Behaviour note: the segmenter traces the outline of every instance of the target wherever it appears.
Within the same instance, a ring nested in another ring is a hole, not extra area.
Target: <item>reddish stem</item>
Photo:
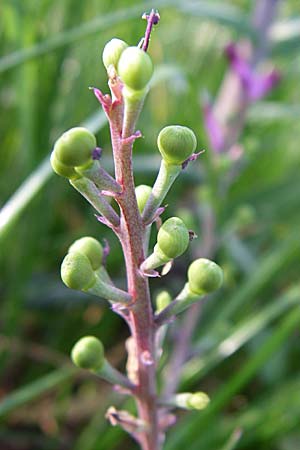
[[[140,441],[143,450],[159,450],[156,398],[154,334],[153,315],[150,296],[148,280],[140,275],[139,268],[140,264],[145,258],[143,250],[143,239],[145,231],[138,208],[135,193],[132,165],[132,141],[127,139],[134,131],[134,123],[124,123],[122,132],[119,125],[121,121],[119,117],[123,115],[123,109],[119,104],[112,113],[110,124],[114,157],[116,181],[122,186],[122,193],[115,196],[120,208],[120,230],[118,234],[123,250],[126,267],[128,291],[133,299],[133,303],[129,310],[127,321],[131,330],[137,362],[136,379],[137,388],[135,393],[139,416],[147,425],[147,430],[141,434]]]

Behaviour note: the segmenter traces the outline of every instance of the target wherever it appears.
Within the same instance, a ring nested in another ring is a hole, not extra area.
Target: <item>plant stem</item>
[[[145,224],[151,223],[154,217],[157,210],[162,203],[169,190],[179,174],[182,170],[181,166],[173,165],[166,164],[162,159],[159,172],[151,193],[143,211],[143,220]]]
[[[134,351],[137,365],[134,382],[137,387],[135,393],[139,416],[147,425],[147,431],[143,432],[140,437],[141,446],[143,450],[159,450],[156,397],[154,329],[153,319],[148,280],[140,274],[139,267],[144,259],[143,241],[145,231],[136,201],[132,167],[132,143],[124,140],[132,135],[137,117],[131,110],[128,116],[125,111],[122,133],[114,124],[114,119],[110,122],[112,142],[114,156],[116,180],[122,187],[122,193],[115,196],[120,208],[120,227],[118,233],[124,255],[126,267],[128,292],[133,298],[127,319],[131,332],[134,344]],[[115,123],[121,123],[117,117]],[[141,108],[137,104],[137,111]]]

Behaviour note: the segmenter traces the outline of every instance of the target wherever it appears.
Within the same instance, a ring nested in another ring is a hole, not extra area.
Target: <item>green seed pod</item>
[[[179,217],[173,217],[166,220],[160,228],[157,237],[157,244],[160,250],[169,260],[177,257],[181,255],[187,249],[189,242],[189,233],[184,223]]]
[[[118,62],[122,53],[128,46],[123,40],[117,38],[113,38],[105,45],[102,56],[103,63],[106,69],[111,65],[113,65],[116,69],[118,65]]]
[[[142,214],[143,211],[149,197],[152,191],[152,189],[150,186],[146,185],[140,185],[136,187],[135,192],[136,195],[139,212]]]
[[[80,339],[74,346],[71,352],[71,358],[73,362],[77,367],[94,371],[99,371],[103,366],[105,362],[103,345],[100,340],[93,336],[87,336]]]
[[[210,293],[220,288],[223,282],[223,272],[221,268],[214,262],[204,258],[199,258],[191,263],[188,270],[188,280],[189,288],[192,293],[200,295],[206,293]]]
[[[160,152],[163,158],[168,164],[175,165],[180,165],[188,158],[193,154],[196,149],[197,143],[196,137],[193,131],[187,127],[176,125],[168,126],[162,129],[158,135],[157,144]]]
[[[75,241],[70,247],[68,251],[71,252],[76,252],[81,253],[88,257],[91,264],[93,270],[99,269],[102,264],[103,250],[102,245],[95,238],[91,237],[84,237]]]
[[[122,53],[119,60],[118,67],[118,73],[120,77],[124,84],[133,90],[138,91],[142,90],[146,87],[152,76],[153,70],[153,65],[150,56],[145,52],[141,49],[137,47],[127,47]]]
[[[54,148],[55,153],[58,160],[63,164],[70,167],[82,166],[86,164],[90,161],[92,156],[92,152],[96,147],[96,139],[94,135],[88,130],[82,127],[76,127],[78,128],[73,128],[64,133],[56,142]]]
[[[58,160],[56,156],[56,152],[53,150],[51,154],[50,161],[52,168],[55,173],[59,175],[67,178],[70,179],[78,178],[80,176],[76,172],[73,167],[70,167],[65,165]]]
[[[75,252],[71,252],[66,255],[62,263],[61,268],[61,276],[62,280],[69,288],[77,290],[86,290],[93,286],[96,280],[91,263],[87,256],[81,253]]]

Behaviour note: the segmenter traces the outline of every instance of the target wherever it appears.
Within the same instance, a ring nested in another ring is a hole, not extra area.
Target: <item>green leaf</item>
[[[57,387],[62,383],[70,380],[74,374],[78,369],[71,367],[65,367],[52,372],[27,385],[16,390],[4,398],[0,403],[0,417],[6,416],[6,415],[27,403],[34,400],[45,393]]]
[[[300,296],[299,287],[295,286],[282,295],[275,299],[265,307],[259,311],[254,313],[251,317],[246,317],[240,324],[236,325],[229,335],[218,343],[206,354],[201,357],[197,356],[191,359],[184,365],[182,373],[182,384],[185,389],[193,383],[197,382],[218,365],[235,353],[246,344],[270,325],[270,323],[285,313],[289,309],[295,305],[300,303]]]

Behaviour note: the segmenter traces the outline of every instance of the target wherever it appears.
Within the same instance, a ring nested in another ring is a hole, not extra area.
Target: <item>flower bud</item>
[[[160,292],[159,292],[157,296],[156,297],[156,313],[158,313],[162,311],[164,309],[170,304],[172,300],[171,296],[168,291],[164,290]]]
[[[206,293],[210,293],[220,288],[223,282],[223,272],[221,268],[214,262],[204,258],[199,258],[191,263],[188,270],[188,282],[189,288],[192,293],[200,295]]]
[[[103,250],[102,245],[95,238],[91,237],[84,237],[75,241],[69,248],[68,252],[77,252],[83,254],[88,257],[91,264],[93,270],[99,269],[102,264]]]
[[[72,252],[67,254],[64,259],[61,266],[61,277],[66,286],[72,289],[79,290],[86,290],[93,286],[96,280],[94,272],[90,261],[86,255],[78,252]]]
[[[189,242],[189,233],[184,223],[179,217],[173,217],[166,220],[160,228],[157,237],[157,244],[159,248],[159,251],[163,253],[169,259],[167,260],[173,259],[181,255],[187,249]]]
[[[78,128],[73,128],[64,133],[56,142],[54,148],[56,159],[63,164],[70,167],[82,166],[86,164],[91,161],[92,153],[96,146],[96,139],[94,135],[88,130],[82,127],[76,127]]]
[[[118,67],[118,73],[123,83],[131,89],[135,91],[139,91],[144,89],[146,87],[152,76],[153,70],[153,65],[150,56],[146,52],[139,48],[133,46],[125,49],[122,53],[119,60]]]
[[[61,176],[65,177],[69,179],[76,178],[80,177],[79,176],[76,172],[73,167],[66,166],[66,165],[62,163],[57,159],[56,152],[53,150],[51,154],[50,161],[53,171],[57,174]]]
[[[102,344],[100,340],[93,336],[87,336],[80,339],[74,346],[71,353],[71,357],[73,362],[77,367],[94,371],[99,371],[103,366],[105,362],[104,353],[104,349]]]
[[[152,189],[150,186],[146,185],[140,185],[136,187],[135,192],[136,195],[139,212],[142,214],[143,211],[149,197],[152,191]]]
[[[203,392],[200,391],[198,392],[187,394],[178,394],[178,396],[182,395],[182,396],[186,395],[185,402],[186,400],[186,406],[185,404],[186,409],[197,410],[201,410],[205,409],[208,405],[210,401],[210,400],[207,394]]]
[[[157,144],[160,152],[163,158],[168,164],[175,165],[180,165],[188,158],[193,154],[196,149],[197,143],[196,137],[193,131],[187,127],[176,125],[168,126],[162,129],[158,135]]]
[[[111,65],[113,65],[116,69],[118,65],[118,62],[122,53],[128,46],[123,40],[117,38],[113,38],[105,45],[102,56],[103,63],[106,69]]]

